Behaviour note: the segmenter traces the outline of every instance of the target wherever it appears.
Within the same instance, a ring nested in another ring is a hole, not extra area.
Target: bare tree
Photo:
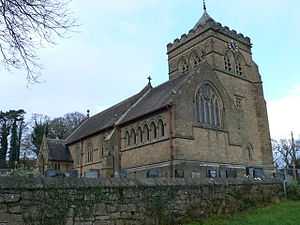
[[[37,62],[38,59],[35,51],[45,43],[49,43],[54,44],[55,37],[65,37],[66,33],[73,27],[77,25],[68,7],[70,0],[0,0],[0,47],[2,64],[6,66],[7,69],[15,68],[16,69],[25,69],[27,72],[27,78],[29,82],[36,82],[40,70],[40,66]]]

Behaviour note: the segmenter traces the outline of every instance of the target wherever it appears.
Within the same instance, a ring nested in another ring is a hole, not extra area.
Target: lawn
[[[252,210],[245,212],[229,217],[222,217],[210,219],[204,223],[200,223],[188,224],[191,225],[300,225],[300,201],[286,201],[269,207]]]

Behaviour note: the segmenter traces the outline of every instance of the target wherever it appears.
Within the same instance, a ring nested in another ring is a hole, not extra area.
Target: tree
[[[8,139],[10,127],[8,116],[6,112],[4,112],[0,111],[0,168],[5,168],[6,166],[6,158],[8,150]]]
[[[44,44],[49,43],[54,44],[54,39],[57,37],[64,37],[69,30],[76,25],[75,21],[72,14],[68,8],[69,0],[0,0],[0,54],[2,57],[2,61],[7,68],[26,69],[28,81],[36,81],[38,73],[39,66],[37,63],[37,57],[36,50]]]
[[[20,139],[22,136],[22,131],[24,128],[24,117],[25,111],[21,109],[19,110],[12,110],[5,112],[0,111],[0,166],[1,168],[5,168],[7,166],[6,163],[7,154],[9,153],[9,158],[10,162],[15,162],[19,160],[20,150]],[[9,138],[10,136],[10,141],[8,140]]]
[[[14,168],[15,164],[15,163],[19,161],[20,151],[22,132],[24,128],[23,126],[24,124],[24,117],[25,111],[21,109],[22,110],[11,110],[7,113],[9,118],[12,122],[11,122],[10,143],[9,160],[11,169],[12,168]]]
[[[47,135],[48,133],[48,128],[49,120],[50,120],[48,116],[36,114],[33,117],[33,124],[32,131],[29,138],[32,144],[31,146],[31,150],[37,155],[38,155],[40,147],[41,146],[44,134]]]
[[[60,139],[64,139],[68,136],[79,126],[82,121],[86,118],[84,114],[76,112],[72,113],[68,113],[62,117],[55,118],[51,120],[48,116],[39,114],[34,114],[28,126],[30,128],[27,132],[27,134],[22,143],[24,151],[27,153],[33,153],[35,157],[38,156],[40,147],[45,133],[48,138],[56,139],[56,138]]]
[[[64,115],[63,117],[59,117],[54,119],[49,122],[49,130],[48,137],[53,138],[65,139],[66,138],[79,126],[82,121],[86,118],[84,114],[77,112],[73,112],[75,113],[69,113]]]

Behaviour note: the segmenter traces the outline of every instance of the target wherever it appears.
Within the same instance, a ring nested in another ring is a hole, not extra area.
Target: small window
[[[156,126],[154,122],[152,122],[151,125],[151,134],[153,135],[151,135],[153,139],[156,139],[157,137],[157,130]]]
[[[126,140],[127,146],[130,146],[131,145],[130,136],[129,132],[127,130],[126,135]]]
[[[150,141],[150,134],[148,125],[146,124],[143,129],[145,131],[143,131],[145,139],[144,137],[145,142],[146,141]]]
[[[132,144],[135,144],[133,145],[137,144],[137,140],[136,133],[134,129],[132,129],[131,132]]]
[[[143,132],[141,127],[139,127],[138,130],[138,135],[139,143],[142,144],[143,142]]]
[[[164,124],[162,120],[159,120],[158,125],[159,131],[159,135],[160,137],[164,137],[165,135],[165,129]]]

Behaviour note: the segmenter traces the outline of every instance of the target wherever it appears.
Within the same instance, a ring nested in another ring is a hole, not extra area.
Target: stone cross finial
[[[151,81],[152,79],[150,75],[147,79],[148,79],[148,84],[151,84]]]
[[[206,9],[206,4],[205,0],[203,0],[203,8],[205,12],[207,8]]]

